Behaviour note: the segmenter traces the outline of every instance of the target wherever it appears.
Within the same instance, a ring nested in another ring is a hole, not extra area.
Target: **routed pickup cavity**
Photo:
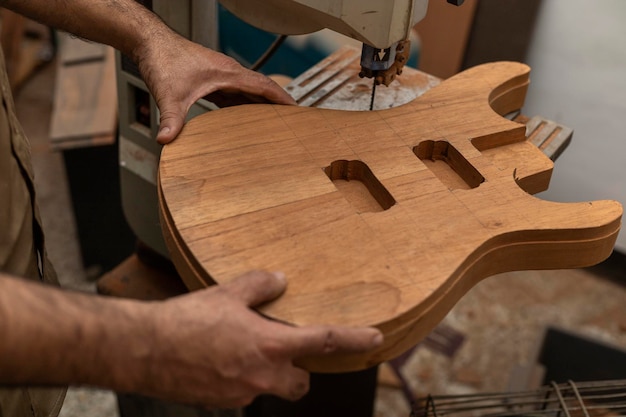
[[[346,199],[359,213],[366,212],[378,212],[386,210],[393,206],[396,202],[392,196],[375,176],[370,169],[364,162],[357,160],[348,161],[346,160],[337,160],[324,169],[325,173],[333,182],[339,191],[343,194]]]
[[[420,160],[450,189],[470,189],[475,188],[485,181],[484,177],[471,164],[460,152],[449,143],[445,141],[436,141],[428,140],[421,143],[413,148],[413,151]]]

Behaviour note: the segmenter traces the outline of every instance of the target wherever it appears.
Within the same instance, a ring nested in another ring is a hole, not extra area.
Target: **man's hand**
[[[138,65],[145,82],[155,98],[161,114],[161,127],[156,140],[163,144],[172,141],[181,130],[188,110],[195,101],[207,95],[219,106],[256,102],[268,102],[280,104],[295,104],[294,100],[275,83],[265,76],[246,69],[230,58],[185,39],[166,26],[161,19],[134,0],[0,0],[0,7],[5,7],[30,18],[87,39],[111,45],[133,59]]]
[[[162,144],[168,143],[176,137],[182,128],[188,111],[192,104],[199,99],[208,95],[210,100],[221,107],[247,103],[270,103],[296,105],[295,101],[280,86],[264,75],[247,69],[229,57],[196,44],[174,33],[167,32],[156,42],[143,46],[134,54],[143,78],[155,99],[160,111],[160,129],[157,136],[157,141]]]
[[[307,372],[294,366],[296,359],[340,352],[361,352],[376,348],[382,343],[382,335],[377,329],[328,326],[294,327],[266,319],[250,308],[276,298],[284,291],[286,284],[283,275],[252,271],[228,284],[216,286],[164,301],[148,302],[75,293],[9,277],[0,273],[0,385],[84,385],[101,387],[120,392],[134,393],[211,408],[243,406],[260,394],[273,394],[291,400],[298,399],[308,391],[309,377]]]
[[[364,352],[382,344],[382,334],[374,328],[345,328],[324,326],[297,328],[266,319],[249,308],[274,299],[284,291],[286,283],[282,275],[263,272],[251,272],[230,283],[195,292],[154,305],[151,313],[154,339],[151,344],[153,350],[144,358],[148,374],[138,374],[137,386],[143,389],[143,394],[209,407],[238,407],[249,403],[259,394],[273,394],[293,401],[302,397],[309,389],[309,374],[293,365],[294,360],[301,357],[325,355],[335,352]]]

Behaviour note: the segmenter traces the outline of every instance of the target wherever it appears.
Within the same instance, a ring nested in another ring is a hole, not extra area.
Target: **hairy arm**
[[[180,36],[164,24],[159,17],[133,0],[0,0],[0,5],[38,21],[90,40],[110,45],[132,58],[138,66],[143,78],[155,99],[161,112],[160,129],[156,140],[163,144],[172,141],[181,130],[188,110],[195,101],[208,95],[220,106],[248,102],[268,102],[294,105],[295,101],[281,88],[270,79],[258,73],[245,69],[234,60],[222,54],[203,47]]]
[[[133,0],[0,0],[0,5],[45,24],[93,41],[110,45],[135,59],[142,49],[141,45],[152,45],[151,38],[162,39],[168,36],[167,32],[171,30],[160,21],[158,17]]]
[[[73,383],[102,385],[120,388],[117,376],[107,371],[116,361],[142,355],[141,348],[134,340],[143,333],[150,333],[145,319],[147,305],[120,299],[106,299],[85,294],[66,291],[0,274],[0,371],[0,384],[49,385],[65,385]],[[114,342],[119,337],[119,343]]]
[[[130,392],[207,407],[238,407],[248,403],[259,394],[268,393],[295,400],[308,391],[308,373],[292,364],[299,357],[328,354],[339,351],[356,352],[373,349],[383,341],[379,330],[368,328],[346,328],[319,326],[296,328],[265,319],[249,308],[277,297],[284,291],[286,283],[282,275],[259,272],[251,272],[230,283],[159,302],[142,302],[69,292],[0,275],[0,384],[36,384],[51,385],[82,384],[107,388],[122,392]]]

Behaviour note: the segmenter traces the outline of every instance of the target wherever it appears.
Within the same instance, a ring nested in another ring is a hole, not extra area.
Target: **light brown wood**
[[[64,66],[96,61],[105,61],[108,47],[104,45],[87,41],[62,32],[58,35],[60,44],[59,53],[59,59]]]
[[[312,370],[338,372],[365,368],[399,355],[425,337],[464,293],[484,277],[509,270],[571,268],[597,264],[611,253],[621,222],[622,206],[614,201],[559,203],[544,201],[530,195],[547,188],[554,163],[525,139],[525,127],[500,116],[522,107],[529,79],[529,68],[523,64],[504,62],[479,66],[452,77],[403,107],[371,112],[355,112],[272,105],[250,105],[223,109],[202,115],[189,122],[178,139],[163,149],[160,162],[159,185],[162,226],[172,257],[188,287],[192,289],[228,281],[250,269],[283,270],[290,282],[284,296],[259,308],[268,317],[296,325],[325,324],[378,327],[385,335],[385,344],[374,353],[308,359],[300,364]]]
[[[420,46],[418,66],[420,70],[441,78],[447,78],[457,73],[461,70],[476,11],[478,4],[478,0],[466,0],[461,7],[455,6],[443,1],[429,1],[426,17],[415,25],[415,29],[420,39]]]
[[[73,38],[63,33],[60,37],[60,58],[58,62],[54,101],[50,130],[51,148],[61,150],[89,146],[105,145],[114,143],[117,124],[117,94],[115,72],[115,56],[112,48],[101,45],[87,43],[79,39]]]

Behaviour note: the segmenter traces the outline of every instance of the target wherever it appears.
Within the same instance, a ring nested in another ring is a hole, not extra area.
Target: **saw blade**
[[[375,78],[374,78],[372,90],[372,92],[370,104],[370,109],[368,110],[372,111],[373,110],[375,97],[376,89],[377,84]]]

